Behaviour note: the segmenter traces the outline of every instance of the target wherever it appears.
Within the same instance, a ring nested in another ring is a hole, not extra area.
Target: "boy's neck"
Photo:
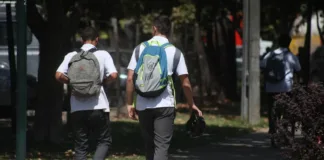
[[[162,37],[167,38],[167,36],[160,34],[156,34],[153,36],[158,36]]]

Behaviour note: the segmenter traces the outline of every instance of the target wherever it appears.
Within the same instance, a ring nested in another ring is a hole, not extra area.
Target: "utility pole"
[[[17,36],[17,67],[18,73],[17,77],[18,81],[17,85],[18,89],[19,92],[17,92],[18,96],[18,104],[16,112],[17,112],[17,129],[16,153],[17,157],[15,158],[18,160],[24,160],[26,157],[26,129],[27,117],[26,113],[27,101],[27,82],[26,67],[27,69],[26,60],[26,34],[27,30],[26,9],[26,0],[17,0]]]
[[[244,39],[243,46],[243,62],[242,77],[241,110],[241,116],[243,120],[247,120],[251,124],[258,124],[260,121],[260,71],[259,67],[260,47],[260,0],[243,0],[243,7],[244,24],[243,39]]]
[[[119,47],[119,39],[118,26],[118,22],[117,18],[113,17],[112,19],[111,17],[111,23],[113,27],[113,39],[114,43],[113,43],[115,50],[116,57],[116,61],[115,62],[118,73],[120,73],[120,61],[121,57]],[[117,117],[119,117],[121,112],[122,107],[120,99],[124,100],[122,99],[124,98],[120,98],[121,94],[120,83],[120,78],[118,77],[116,81],[116,95],[118,104],[117,109]]]
[[[248,119],[250,124],[255,125],[253,124],[258,124],[260,121],[260,67],[259,63],[260,59],[260,1],[258,0],[249,0],[249,33],[249,42],[248,40],[249,46],[249,54],[250,52],[249,59],[249,76],[248,80],[249,86],[249,96],[248,101],[249,109],[248,114],[249,112],[249,117]]]
[[[242,68],[241,85],[241,116],[242,120],[247,121],[248,119],[248,92],[247,94],[248,89],[247,85],[248,71],[248,61],[249,47],[248,43],[249,37],[249,0],[244,0],[243,3],[243,25],[244,23],[243,30],[243,48],[242,63]]]

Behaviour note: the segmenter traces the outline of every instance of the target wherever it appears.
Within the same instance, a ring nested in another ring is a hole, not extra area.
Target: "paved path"
[[[211,144],[207,146],[195,148],[184,151],[178,151],[178,153],[171,155],[171,160],[281,160],[282,156],[279,149],[274,149],[270,147],[270,143],[266,133],[253,133],[251,134],[236,138],[232,138],[219,143]]]

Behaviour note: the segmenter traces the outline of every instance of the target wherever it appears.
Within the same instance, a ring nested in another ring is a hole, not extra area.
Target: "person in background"
[[[278,41],[280,47],[276,49],[265,54],[263,58],[260,63],[260,66],[263,72],[265,81],[265,91],[268,95],[268,112],[269,130],[269,134],[272,135],[276,132],[276,124],[281,114],[279,111],[274,111],[274,107],[275,101],[274,97],[281,93],[288,93],[292,90],[293,84],[293,77],[295,72],[300,72],[301,68],[298,58],[294,54],[289,51],[289,47],[291,40],[290,36],[287,34],[281,34]],[[271,136],[271,144],[274,148],[276,145],[273,136]]]

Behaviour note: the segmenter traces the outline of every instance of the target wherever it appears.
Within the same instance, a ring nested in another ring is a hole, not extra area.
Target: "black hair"
[[[291,42],[291,38],[289,34],[281,34],[278,40],[279,47],[285,47],[285,48],[289,47],[289,46]]]
[[[156,27],[158,32],[163,35],[169,35],[171,28],[171,22],[168,16],[162,15],[160,16],[159,16],[155,18],[154,18],[153,22],[153,26],[155,26]]]
[[[99,37],[99,33],[98,32],[95,28],[91,27],[86,27],[86,28],[82,30],[81,35],[81,37],[83,41],[87,41],[91,40],[92,41]]]

